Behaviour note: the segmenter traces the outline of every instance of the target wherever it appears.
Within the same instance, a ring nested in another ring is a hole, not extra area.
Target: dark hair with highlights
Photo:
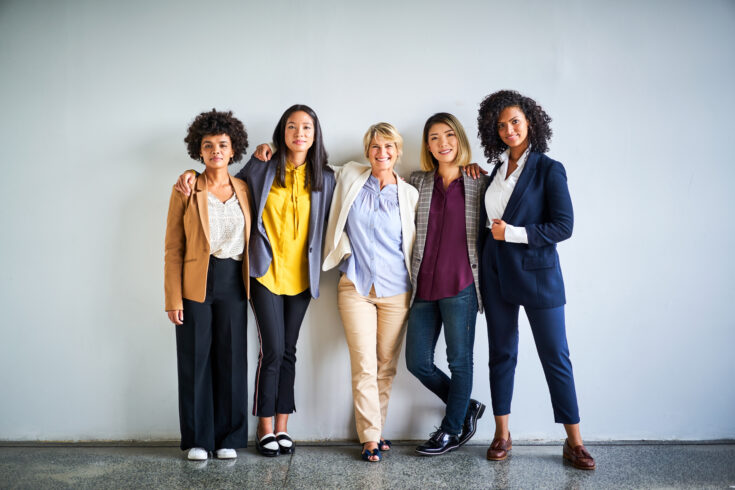
[[[548,152],[548,143],[552,135],[552,131],[550,127],[551,117],[532,99],[512,90],[501,90],[488,96],[481,102],[478,117],[478,136],[484,149],[484,153],[490,164],[509,147],[499,137],[498,120],[501,112],[508,107],[517,107],[524,113],[529,125],[527,138],[534,152],[544,153]]]
[[[204,136],[213,135],[227,134],[230,138],[233,152],[233,156],[228,165],[241,160],[246,152],[248,145],[248,139],[246,130],[242,122],[234,116],[232,111],[220,112],[213,108],[211,111],[202,113],[197,116],[188,128],[187,135],[184,140],[187,146],[187,150],[190,157],[195,160],[201,161],[201,143]]]
[[[281,117],[274,131],[272,140],[275,146],[273,158],[277,165],[276,180],[281,187],[285,187],[285,176],[287,147],[285,139],[285,130],[289,116],[295,112],[302,111],[310,116],[314,124],[314,133],[313,144],[308,150],[306,158],[306,166],[305,186],[311,186],[312,191],[319,192],[323,189],[323,171],[330,171],[327,166],[328,156],[323,144],[322,132],[317,114],[309,107],[301,104],[295,104],[287,109]]]

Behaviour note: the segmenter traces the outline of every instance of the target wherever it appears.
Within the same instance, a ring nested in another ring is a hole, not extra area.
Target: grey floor
[[[0,488],[76,488],[320,488],[361,488],[370,489],[393,488],[706,488],[735,488],[735,444],[638,444],[609,443],[587,445],[597,462],[597,471],[579,471],[562,462],[560,445],[514,445],[511,456],[504,462],[490,462],[485,459],[486,445],[468,445],[455,452],[438,457],[418,457],[413,452],[414,444],[396,444],[380,463],[365,463],[359,459],[359,445],[299,445],[294,455],[265,458],[256,454],[253,448],[240,450],[237,460],[224,461],[188,462],[179,448],[146,446],[106,447],[59,446],[0,446]]]

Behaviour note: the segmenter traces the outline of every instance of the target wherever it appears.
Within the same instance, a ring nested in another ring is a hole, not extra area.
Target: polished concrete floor
[[[38,489],[51,488],[97,489],[112,488],[360,488],[370,489],[393,488],[673,488],[735,488],[735,444],[610,443],[587,445],[597,462],[596,471],[579,471],[562,462],[560,445],[515,444],[509,458],[502,462],[490,462],[485,459],[486,445],[468,445],[457,451],[438,457],[419,457],[413,452],[414,444],[396,444],[380,463],[366,463],[359,459],[359,445],[299,445],[294,455],[263,458],[252,448],[241,450],[236,460],[187,461],[183,452],[172,446],[123,446],[87,447],[83,446],[15,445],[0,447],[0,488]]]

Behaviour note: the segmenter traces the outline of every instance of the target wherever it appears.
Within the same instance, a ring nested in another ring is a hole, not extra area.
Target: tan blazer
[[[196,179],[193,192],[188,197],[176,190],[172,191],[169,207],[165,243],[165,310],[183,310],[183,298],[203,303],[206,296],[206,288],[210,251],[209,238],[208,195],[206,179],[201,176]],[[230,176],[230,180],[243,212],[244,218],[245,247],[242,261],[243,277],[247,298],[249,298],[249,272],[248,245],[251,225],[250,194],[246,183],[240,179]]]

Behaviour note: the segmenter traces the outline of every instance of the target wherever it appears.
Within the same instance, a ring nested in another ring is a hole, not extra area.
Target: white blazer
[[[371,165],[351,161],[340,167],[334,167],[336,179],[336,183],[327,227],[325,235],[323,271],[327,271],[337,266],[352,253],[350,242],[345,229],[349,212],[360,191],[371,174]],[[411,255],[416,234],[415,221],[415,215],[418,199],[418,191],[412,186],[404,181],[393,171],[396,177],[402,233],[402,248],[407,271],[410,278],[411,270]]]

